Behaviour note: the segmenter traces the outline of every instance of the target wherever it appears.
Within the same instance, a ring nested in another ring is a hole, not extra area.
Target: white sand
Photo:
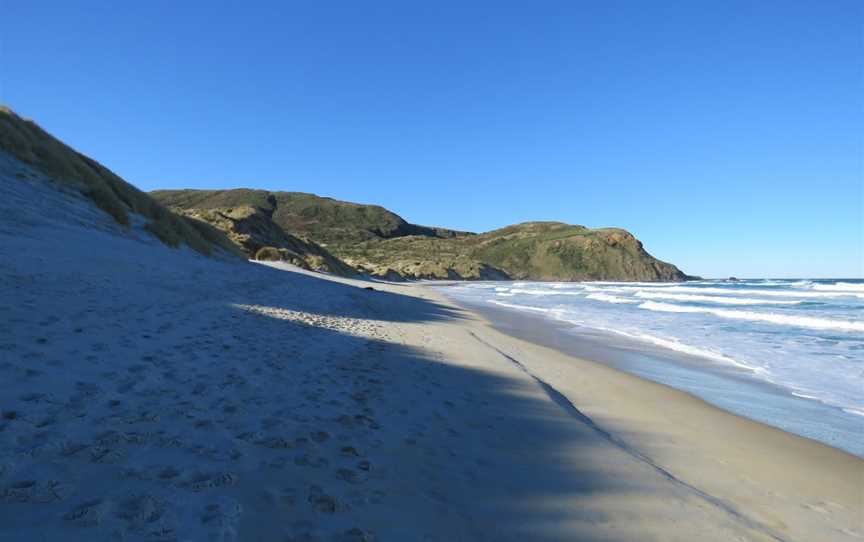
[[[471,314],[448,303],[428,287],[329,279],[286,266],[219,261],[168,249],[140,231],[123,232],[84,199],[61,194],[43,182],[13,177],[19,166],[0,155],[0,540],[317,540],[442,541],[469,540],[861,540],[864,462],[845,453],[726,414],[682,393],[501,335]]]

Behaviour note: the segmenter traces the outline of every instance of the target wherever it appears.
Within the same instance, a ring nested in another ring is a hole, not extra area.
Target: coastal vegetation
[[[113,218],[118,224],[129,227],[131,212],[146,218],[145,228],[167,245],[175,248],[184,244],[201,254],[210,255],[215,250],[240,257],[241,252],[223,233],[205,222],[187,219],[177,215],[94,160],[74,150],[49,134],[31,120],[23,119],[7,107],[0,106],[0,151],[6,152],[22,162],[38,170],[62,184],[77,189]]]
[[[630,280],[667,281],[684,280],[687,276],[673,265],[653,258],[630,232],[616,228],[595,229],[556,222],[527,222],[480,234],[411,224],[395,213],[377,205],[364,205],[298,192],[270,192],[262,190],[236,189],[232,190],[162,190],[150,192],[154,198],[178,212],[191,213],[220,227],[212,217],[213,212],[237,207],[254,208],[289,235],[303,237],[362,273],[389,279],[471,279],[494,280],[519,279],[546,280]]]
[[[286,261],[304,269],[331,273],[343,276],[354,275],[355,271],[318,244],[288,233],[273,222],[268,209],[246,205],[240,205],[235,207],[204,209],[191,209],[175,208],[176,213],[188,218],[197,223],[214,227],[224,233],[249,258],[259,260],[275,260]]]

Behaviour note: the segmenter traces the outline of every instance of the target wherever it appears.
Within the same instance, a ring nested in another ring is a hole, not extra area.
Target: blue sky
[[[61,2],[0,0],[0,100],[143,189],[254,187],[307,192],[387,206],[412,222],[481,231],[527,220],[556,220],[596,227],[617,226],[632,230],[653,254],[703,276],[861,276],[864,272],[862,249],[864,83],[862,76],[864,5],[857,1],[527,2]]]

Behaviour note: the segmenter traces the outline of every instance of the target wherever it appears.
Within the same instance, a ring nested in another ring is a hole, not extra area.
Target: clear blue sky
[[[382,204],[417,223],[480,231],[528,220],[556,220],[596,227],[617,226],[632,230],[654,255],[704,276],[862,276],[864,84],[862,77],[864,3],[857,0],[771,1],[353,2],[0,1],[0,99],[85,154],[90,155],[143,189],[250,187],[311,192],[347,200]]]

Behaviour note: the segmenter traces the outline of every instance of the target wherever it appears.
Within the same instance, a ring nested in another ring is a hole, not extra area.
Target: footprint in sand
[[[361,454],[352,446],[345,446],[341,448],[340,452],[343,456],[350,457],[357,457]]]
[[[335,513],[340,507],[339,503],[336,498],[325,493],[321,487],[316,485],[312,485],[309,490],[309,494],[307,500],[315,511],[320,513],[331,514]]]
[[[77,506],[65,514],[64,513],[63,519],[85,527],[92,527],[98,525],[108,514],[110,506],[110,501],[104,499],[88,501]]]
[[[340,542],[374,542],[378,540],[373,533],[355,527],[344,532],[336,539]]]
[[[61,481],[51,480],[41,482],[33,480],[25,480],[13,484],[0,492],[0,502],[39,503],[47,503],[61,501],[67,498],[71,491],[71,487]]]
[[[340,479],[345,481],[351,484],[357,484],[365,482],[369,476],[366,472],[345,468],[341,468],[336,471],[336,476]]]
[[[326,458],[322,457],[314,457],[308,454],[302,454],[294,457],[294,464],[298,466],[306,466],[316,468],[320,468],[328,466],[329,462]]]
[[[116,516],[127,521],[133,530],[142,530],[149,524],[159,521],[164,518],[169,507],[169,502],[164,499],[150,495],[145,494],[143,495],[131,496],[121,503],[117,511]]]

